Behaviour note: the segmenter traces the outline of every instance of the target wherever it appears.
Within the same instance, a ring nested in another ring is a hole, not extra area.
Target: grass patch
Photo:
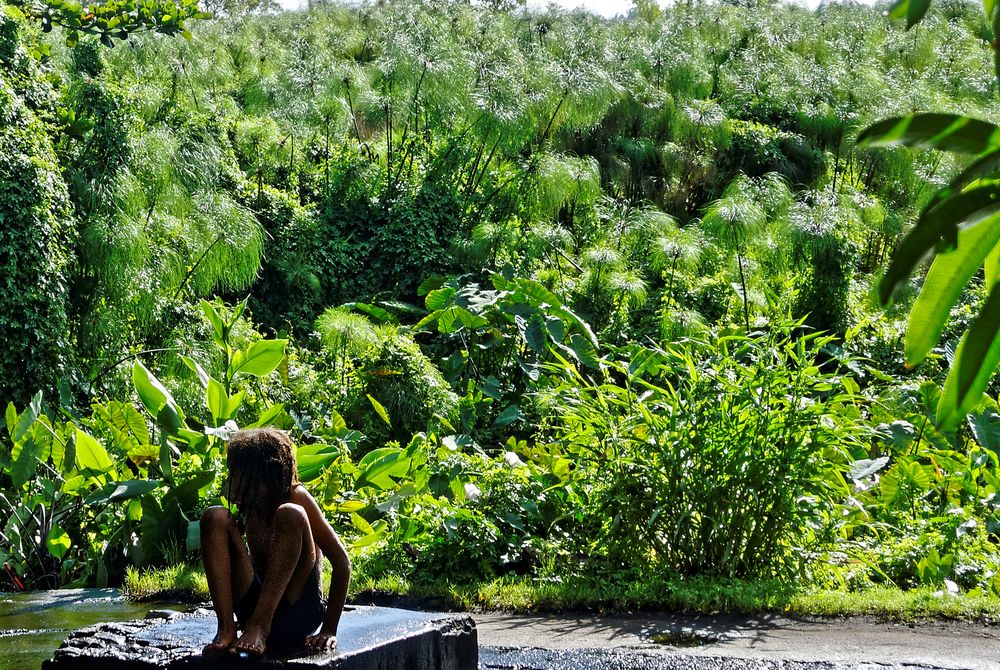
[[[123,592],[126,599],[133,601],[175,600],[183,602],[202,602],[210,599],[207,582],[203,569],[199,567],[180,564],[166,568],[140,570],[132,566],[127,569],[123,586]]]
[[[893,621],[912,621],[924,619],[949,619],[1000,622],[1000,598],[990,595],[968,594],[952,595],[927,586],[909,590],[880,586],[857,592],[834,590],[797,590],[777,582],[699,578],[633,581],[600,580],[588,577],[546,578],[506,577],[478,582],[454,582],[446,580],[413,580],[397,575],[372,576],[359,569],[352,579],[350,598],[363,602],[399,598],[416,605],[467,611],[553,612],[574,611],[617,613],[640,611],[680,611],[695,614],[746,614],[777,613],[789,616],[870,616]],[[126,597],[133,600],[162,600],[205,601],[209,599],[206,580],[200,567],[178,566],[164,569],[127,572],[124,588]],[[329,587],[329,566],[324,563],[324,591]]]

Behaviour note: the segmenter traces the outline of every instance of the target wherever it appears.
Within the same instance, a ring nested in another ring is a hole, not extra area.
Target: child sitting
[[[219,658],[226,652],[261,657],[269,645],[284,648],[305,647],[314,652],[335,647],[338,625],[346,599],[351,567],[345,547],[325,518],[317,502],[298,481],[293,446],[287,434],[271,428],[238,431],[229,442],[226,498],[239,509],[236,518],[225,507],[211,507],[201,517],[201,545],[208,585],[219,624],[215,639],[202,650],[205,658]],[[321,554],[327,557],[333,567],[328,606],[321,596]],[[243,632],[237,639],[237,620]],[[240,530],[246,528],[246,545]]]

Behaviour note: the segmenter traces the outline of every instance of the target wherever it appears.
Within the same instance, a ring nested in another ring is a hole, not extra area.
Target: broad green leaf
[[[458,317],[464,327],[473,330],[484,328],[490,325],[489,320],[479,314],[474,314],[470,311],[464,308],[458,315]]]
[[[277,403],[268,408],[258,419],[256,422],[248,426],[248,428],[273,426],[275,422],[279,420],[284,413],[284,405],[280,403]]]
[[[923,213],[917,223],[910,231],[894,253],[889,266],[879,285],[879,298],[883,304],[887,304],[893,292],[903,284],[918,264],[935,249],[940,252],[952,249],[956,246],[960,230],[977,224],[994,215],[1000,210],[1000,184],[990,184],[968,191],[947,199],[935,207]]]
[[[476,315],[463,307],[457,305],[453,305],[442,311],[438,317],[438,329],[441,334],[452,334],[458,332],[464,328],[472,330],[485,327],[489,325],[489,321],[482,316]]]
[[[991,289],[1000,279],[1000,245],[998,245],[988,254],[984,262],[984,275],[986,283],[986,288]]]
[[[282,339],[274,340],[261,340],[253,343],[247,350],[236,353],[230,366],[230,378],[234,378],[239,374],[248,374],[260,377],[264,377],[276,369],[284,357],[287,341]]]
[[[529,348],[538,354],[544,354],[547,348],[548,341],[544,318],[538,312],[534,312],[521,329],[521,333],[522,337]],[[519,327],[523,321],[518,317]]]
[[[453,298],[457,291],[450,287],[445,287],[439,289],[430,291],[426,296],[425,301],[425,305],[428,310],[434,311],[442,309],[446,306],[451,304]]]
[[[16,456],[12,453],[12,458],[15,459],[10,469],[10,474],[11,480],[15,489],[19,489],[26,483],[34,477],[39,461],[39,448],[32,439],[26,439],[19,443],[20,449]]]
[[[387,412],[383,406],[374,398],[370,394],[366,394],[369,401],[379,417],[389,426],[391,427],[391,422]]]
[[[556,316],[546,315],[545,317],[545,324],[552,341],[557,342],[562,342],[565,336],[565,326],[562,320]]]
[[[38,392],[33,398],[31,402],[18,419],[12,434],[12,440],[16,443],[23,439],[30,429],[41,413],[41,392]]]
[[[206,390],[206,403],[212,417],[216,425],[222,419],[226,418],[228,414],[228,408],[229,398],[223,385],[213,378],[209,378]]]
[[[171,436],[175,436],[185,427],[183,414],[179,412],[179,408],[175,404],[168,403],[162,407],[156,417],[156,423],[165,433]]]
[[[157,489],[163,484],[160,480],[141,479],[143,480],[131,480],[120,482],[114,482],[106,486],[87,497],[85,502],[90,505],[102,505],[113,502],[118,502],[140,497]]]
[[[79,470],[89,470],[99,472],[106,472],[115,467],[105,448],[91,435],[77,428],[75,432],[76,456],[76,463]]]
[[[335,410],[330,410],[330,415],[328,419],[330,423],[330,429],[337,437],[341,437],[348,431],[348,427],[342,415]]]
[[[853,462],[849,476],[852,480],[861,480],[871,476],[884,468],[889,462],[889,457],[881,457],[874,459],[864,459]]]
[[[122,432],[132,436],[139,444],[148,444],[150,440],[149,431],[145,420],[140,412],[130,403],[111,401],[107,407],[107,414],[112,425]]]
[[[514,280],[519,290],[527,296],[531,305],[535,307],[540,307],[544,305],[555,307],[561,306],[562,302],[557,296],[542,284],[534,280],[519,278]]]
[[[944,430],[953,430],[962,418],[979,403],[992,375],[1000,361],[1000,285],[994,285],[978,316],[968,328],[959,345],[937,409],[937,423]]]
[[[228,398],[226,409],[221,419],[227,420],[234,417],[242,405],[248,390],[244,388],[238,391]]]
[[[378,305],[382,307],[395,310],[402,313],[418,315],[422,315],[426,314],[427,310],[415,305],[397,300],[378,300]]]
[[[191,518],[198,509],[201,498],[200,490],[211,484],[215,478],[215,471],[200,471],[193,473],[185,473],[188,479],[171,487],[163,497],[161,501],[163,512],[172,514],[178,525],[186,524],[186,517]]]
[[[983,3],[985,14],[988,17],[994,16],[994,12],[996,8],[997,0],[983,0]]]
[[[579,334],[575,334],[570,338],[568,346],[579,362],[587,367],[596,368],[600,368],[600,360],[596,350],[590,340]]]
[[[165,434],[161,432],[159,438],[160,445],[159,452],[159,458],[160,474],[167,482],[173,482],[173,462],[174,448]]]
[[[207,387],[209,383],[209,375],[197,361],[187,356],[181,355],[180,357],[187,367],[196,373],[200,382],[203,387]]]
[[[353,526],[366,536],[370,536],[375,534],[375,531],[369,523],[365,519],[355,512],[352,512],[350,516]]]
[[[155,376],[138,359],[133,366],[133,383],[141,402],[150,415],[155,418],[159,416],[160,410],[165,406],[169,405],[182,421],[183,415],[169,392]]]
[[[436,310],[426,315],[412,327],[412,330],[418,331],[436,322],[444,311],[442,310]]]
[[[76,455],[77,451],[76,438],[76,432],[75,427],[64,433],[65,437],[65,446],[61,471],[64,475],[73,471],[76,466]]]
[[[493,424],[493,427],[504,427],[516,421],[524,418],[524,416],[517,404],[513,404],[506,408],[496,419]]]
[[[313,481],[321,476],[324,470],[334,462],[343,453],[337,445],[320,444],[300,445],[296,450],[296,460],[298,476],[300,481],[306,483]]]
[[[1000,415],[994,405],[979,413],[970,414],[966,420],[973,435],[979,445],[996,453],[1000,454]]]
[[[366,502],[358,500],[349,500],[341,503],[334,504],[332,507],[335,512],[340,513],[358,512],[368,506]]]
[[[597,348],[599,346],[597,338],[589,324],[570,309],[566,307],[559,307],[550,309],[550,313],[578,327],[589,341],[593,347]]]
[[[417,293],[418,296],[424,296],[433,291],[441,287],[449,279],[444,276],[431,276],[423,281],[418,288]]]
[[[223,347],[226,340],[227,330],[223,321],[220,315],[216,310],[214,305],[206,300],[202,300],[200,304],[203,312],[213,329],[215,342]]]
[[[896,19],[905,18],[907,23],[907,30],[919,22],[925,15],[930,5],[930,0],[899,0],[889,9],[889,19]]]
[[[1000,149],[1000,128],[991,123],[956,114],[931,113],[920,113],[901,117],[889,118],[871,125],[858,136],[857,147],[906,146],[914,148],[933,149],[976,154]]]
[[[9,435],[10,435],[13,441],[17,442],[13,439],[16,429],[18,415],[13,402],[9,402],[6,408],[5,417],[5,423],[7,427]]]
[[[923,287],[910,312],[906,335],[904,351],[906,361],[910,366],[920,362],[937,342],[951,309],[967,283],[984,262],[986,255],[1000,242],[1000,216],[994,216],[976,225],[960,231],[957,249],[936,256],[925,279]]]
[[[373,486],[381,491],[395,488],[396,484],[390,477],[402,477],[407,473],[411,460],[405,457],[403,450],[396,448],[377,449],[365,456],[358,465],[359,474],[354,487],[359,490],[367,486]]]
[[[142,553],[143,563],[150,564],[157,563],[162,557],[162,549],[171,539],[171,530],[168,518],[164,513],[156,499],[151,494],[141,497],[141,505],[142,515],[141,519],[140,546]]]
[[[58,525],[53,525],[47,534],[45,545],[49,553],[57,559],[61,560],[66,554],[72,546],[72,542],[69,536],[63,528]]]

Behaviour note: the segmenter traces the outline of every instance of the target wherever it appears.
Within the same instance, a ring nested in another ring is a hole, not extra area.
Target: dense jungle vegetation
[[[78,36],[0,3],[0,393],[6,411],[0,433],[0,582],[8,589],[120,583],[127,569],[197,562],[199,511],[221,500],[225,441],[236,427],[274,425],[292,432],[301,475],[349,546],[359,574],[374,581],[571,584],[593,580],[622,584],[693,578],[767,580],[800,588],[930,587],[991,597],[1000,595],[1000,414],[993,386],[956,430],[941,430],[934,413],[957,338],[984,300],[981,276],[964,287],[937,348],[916,368],[903,365],[904,320],[922,279],[909,280],[888,310],[875,307],[871,291],[901,237],[933,194],[967,163],[932,150],[855,146],[858,131],[884,117],[916,111],[958,112],[999,121],[991,28],[981,6],[950,0],[909,31],[885,17],[886,7],[829,2],[815,11],[768,2],[640,4],[628,19],[604,20],[579,12],[529,12],[453,2],[386,2],[266,14],[226,5],[221,19],[189,21],[190,38],[158,34]]]

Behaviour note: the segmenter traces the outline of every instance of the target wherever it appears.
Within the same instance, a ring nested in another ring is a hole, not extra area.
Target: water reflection
[[[43,661],[49,657],[73,629],[104,621],[121,621],[143,617],[151,609],[185,609],[182,605],[144,604],[131,604],[122,599],[120,593],[112,589],[86,589],[82,590],[61,590],[16,594],[0,593],[0,670],[39,670]]]

